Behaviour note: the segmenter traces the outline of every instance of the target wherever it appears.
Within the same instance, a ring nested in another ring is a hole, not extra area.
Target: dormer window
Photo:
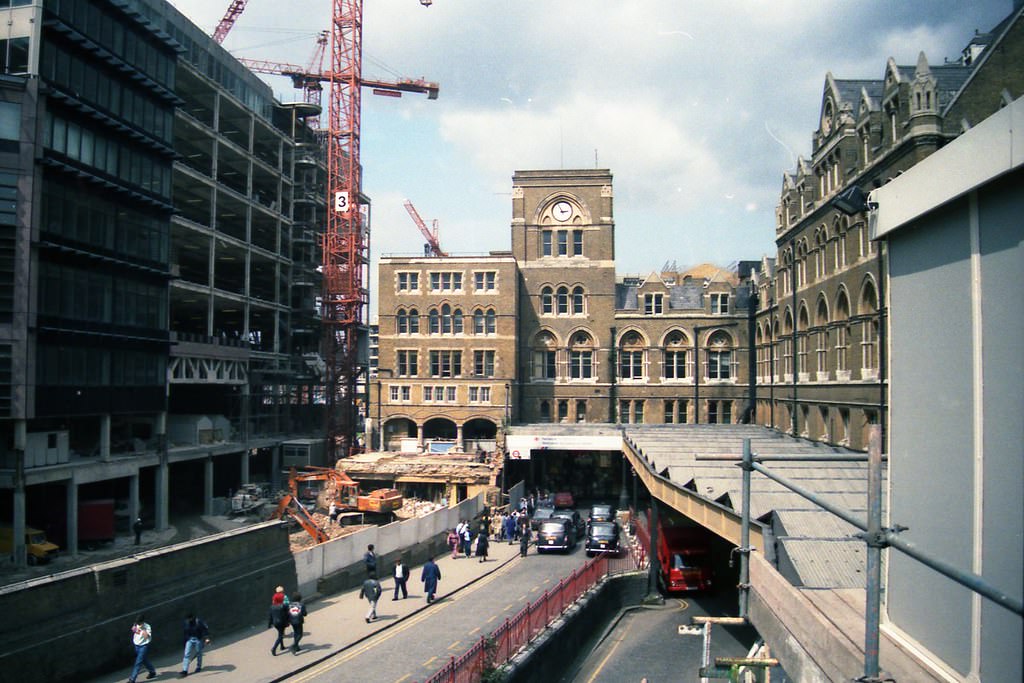
[[[663,315],[663,299],[664,295],[662,293],[644,294],[644,314],[648,316]]]

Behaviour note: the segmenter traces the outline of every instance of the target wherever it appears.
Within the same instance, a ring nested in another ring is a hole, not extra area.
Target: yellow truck
[[[25,541],[27,561],[30,565],[47,562],[58,553],[59,547],[47,540],[44,531],[26,526],[25,531]],[[0,554],[13,555],[14,547],[14,535],[12,526],[0,526]]]

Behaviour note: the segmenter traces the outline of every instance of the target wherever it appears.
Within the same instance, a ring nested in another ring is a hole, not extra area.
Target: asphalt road
[[[639,606],[625,611],[600,643],[576,663],[576,669],[558,683],[615,683],[632,682],[661,683],[698,680],[703,647],[703,637],[678,634],[678,625],[690,625],[693,616],[720,615],[734,615],[736,611],[735,596],[727,600],[719,596],[668,597],[662,607]],[[718,656],[742,657],[746,655],[757,636],[753,628],[713,625],[711,631],[711,663]]]
[[[373,681],[403,683],[426,680],[451,658],[461,655],[475,642],[498,627],[504,619],[513,617],[528,603],[534,602],[587,560],[580,543],[572,553],[537,555],[533,547],[526,559],[513,562],[463,590],[438,602],[430,609],[419,613],[317,666],[287,680],[290,681]],[[386,595],[377,612],[386,619],[390,597]],[[475,558],[458,562],[476,562]]]

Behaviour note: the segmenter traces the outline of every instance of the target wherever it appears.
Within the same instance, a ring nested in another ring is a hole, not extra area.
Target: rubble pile
[[[395,511],[395,515],[401,519],[407,519],[425,516],[443,507],[440,503],[414,498],[405,498],[401,509]]]

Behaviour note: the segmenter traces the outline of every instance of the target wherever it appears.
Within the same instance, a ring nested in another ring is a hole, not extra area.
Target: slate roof
[[[769,461],[764,466],[860,518],[866,518],[867,496],[867,462],[827,461],[829,455],[849,455],[854,451],[793,438],[757,425],[625,425],[622,430],[657,472],[702,497],[740,512],[742,500],[742,473],[735,461],[698,461],[696,455],[741,455],[745,437],[751,439],[751,448],[755,455],[812,455],[824,459],[813,462]],[[767,524],[773,534],[779,569],[794,585],[819,588],[864,588],[864,543],[850,537],[858,530],[799,495],[755,471],[752,475],[751,517]]]

